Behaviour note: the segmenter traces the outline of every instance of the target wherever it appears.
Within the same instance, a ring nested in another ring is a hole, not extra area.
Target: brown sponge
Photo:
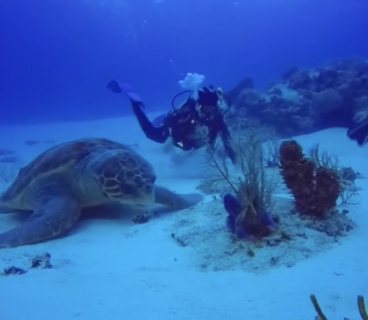
[[[295,207],[298,212],[302,214],[321,217],[332,210],[335,206],[340,193],[340,183],[338,174],[331,169],[324,167],[316,168],[315,164],[304,156],[301,146],[296,141],[284,141],[280,147],[280,171],[286,185],[293,194],[295,201]]]

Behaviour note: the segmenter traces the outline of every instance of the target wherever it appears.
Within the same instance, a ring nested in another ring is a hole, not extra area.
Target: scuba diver
[[[355,140],[356,140],[359,146],[362,146],[368,142],[368,117],[366,117],[366,118],[350,127],[348,131],[347,130],[347,135],[350,139]]]
[[[132,91],[130,87],[115,80],[113,80],[108,83],[107,87],[115,93],[123,93],[129,98],[135,115],[141,127],[147,138],[159,143],[165,143],[171,136],[173,145],[185,151],[201,148],[207,144],[214,149],[217,136],[220,132],[226,153],[235,165],[237,158],[237,154],[234,149],[230,132],[223,118],[225,112],[220,107],[223,100],[223,94],[220,88],[215,91],[213,87],[198,89],[198,96],[196,99],[191,96],[177,109],[174,105],[175,99],[180,95],[184,93],[192,92],[192,90],[187,90],[180,93],[175,96],[172,101],[173,110],[157,118],[152,123],[147,117],[143,110],[145,107],[140,97]]]

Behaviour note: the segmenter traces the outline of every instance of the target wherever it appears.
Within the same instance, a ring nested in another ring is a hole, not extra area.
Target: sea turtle
[[[175,210],[183,209],[199,203],[203,197],[198,194],[177,194],[161,186],[155,185],[156,176],[152,166],[149,162],[129,147],[120,143],[101,138],[87,138],[64,143],[51,148],[42,153],[20,171],[14,182],[0,197],[0,213],[7,213],[21,211],[32,211],[30,217],[19,226],[0,234],[0,247],[14,247],[38,242],[53,238],[69,230],[79,217],[82,208],[113,202],[119,202],[125,204],[146,206],[155,203],[163,204]]]

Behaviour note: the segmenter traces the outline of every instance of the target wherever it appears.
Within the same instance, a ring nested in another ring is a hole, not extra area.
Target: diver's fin
[[[365,118],[365,119],[349,128],[347,135],[350,139],[355,140],[357,141],[360,146],[362,146],[368,142],[368,117]]]
[[[132,102],[140,103],[143,105],[142,99],[135,93],[133,92],[131,87],[128,85],[124,83],[119,82],[115,80],[113,80],[108,83],[107,87],[115,93],[124,93],[131,101]]]
[[[114,92],[115,93],[121,93],[122,91],[122,90],[118,81],[114,80],[111,81],[107,84],[107,88]]]

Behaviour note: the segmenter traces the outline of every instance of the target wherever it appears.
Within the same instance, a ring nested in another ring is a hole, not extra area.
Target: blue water
[[[289,198],[293,195],[283,185],[273,193],[277,206],[271,210],[259,211],[261,224],[277,229],[281,236],[248,246],[252,233],[233,233],[246,237],[238,242],[230,234],[237,225],[228,217],[219,191],[205,197],[207,201],[185,212],[169,214],[157,212],[148,225],[134,225],[130,216],[122,209],[122,220],[113,212],[94,213],[63,237],[33,245],[0,250],[0,320],[70,320],[172,319],[179,320],[245,320],[313,319],[316,313],[308,299],[311,292],[316,294],[328,319],[359,318],[355,298],[359,293],[367,297],[368,287],[365,278],[368,262],[366,257],[368,220],[367,168],[368,146],[360,147],[346,136],[347,127],[364,108],[359,103],[368,101],[366,74],[350,73],[348,68],[337,74],[347,75],[338,93],[325,90],[326,79],[321,80],[319,89],[287,88],[285,101],[278,100],[277,86],[265,96],[271,104],[255,103],[249,112],[247,102],[252,102],[252,90],[244,90],[250,99],[242,101],[227,114],[232,129],[242,120],[254,120],[260,114],[279,129],[281,138],[293,136],[306,152],[320,142],[320,151],[332,156],[338,155],[345,172],[351,169],[356,177],[356,189],[346,189],[354,195],[347,210],[335,212],[334,219],[310,224],[308,219],[300,219]],[[160,185],[180,193],[201,192],[198,172],[204,173],[202,153],[180,153],[146,139],[137,122],[120,116],[132,115],[132,108],[123,94],[113,94],[106,87],[109,80],[116,79],[130,85],[143,101],[149,116],[158,116],[170,110],[172,97],[184,89],[178,84],[190,72],[205,76],[205,85],[221,86],[225,93],[246,77],[252,77],[257,89],[261,90],[291,67],[316,68],[336,59],[346,59],[357,56],[368,60],[368,0],[0,0],[0,164],[0,194],[9,186],[23,166],[47,149],[68,140],[92,136],[109,138],[128,144],[152,163]],[[0,235],[21,223],[21,216],[6,214],[0,216]],[[45,271],[33,266],[32,258],[46,252],[51,252],[53,268]],[[25,268],[27,274],[3,276],[3,268]],[[272,149],[270,159],[276,171],[278,149]],[[277,138],[266,122],[261,132]],[[235,177],[240,167],[226,166]],[[347,112],[342,98],[359,93],[347,102]],[[89,178],[87,168],[94,167],[84,160],[85,177]],[[53,162],[45,158],[44,167],[52,168]],[[52,182],[58,186],[59,171]],[[293,105],[295,96],[304,98]],[[314,110],[301,108],[303,102]],[[154,125],[159,126],[162,119],[156,118]],[[307,98],[325,92],[317,99]],[[41,167],[36,167],[34,176],[40,173]],[[352,232],[346,238],[344,229]],[[63,179],[59,189],[64,190]]]
[[[120,97],[112,94],[106,90],[106,83],[113,78],[124,80],[132,85],[152,111],[169,109],[172,96],[181,90],[177,83],[189,72],[197,72],[205,75],[207,84],[219,85],[228,90],[245,76],[252,76],[258,89],[275,79],[287,68],[294,65],[304,67],[321,65],[332,59],[356,56],[368,56],[368,2],[361,0],[301,0],[297,1],[255,0],[134,0],[1,0],[0,8],[0,122],[10,124],[93,119],[120,116],[131,112],[128,103]]]

